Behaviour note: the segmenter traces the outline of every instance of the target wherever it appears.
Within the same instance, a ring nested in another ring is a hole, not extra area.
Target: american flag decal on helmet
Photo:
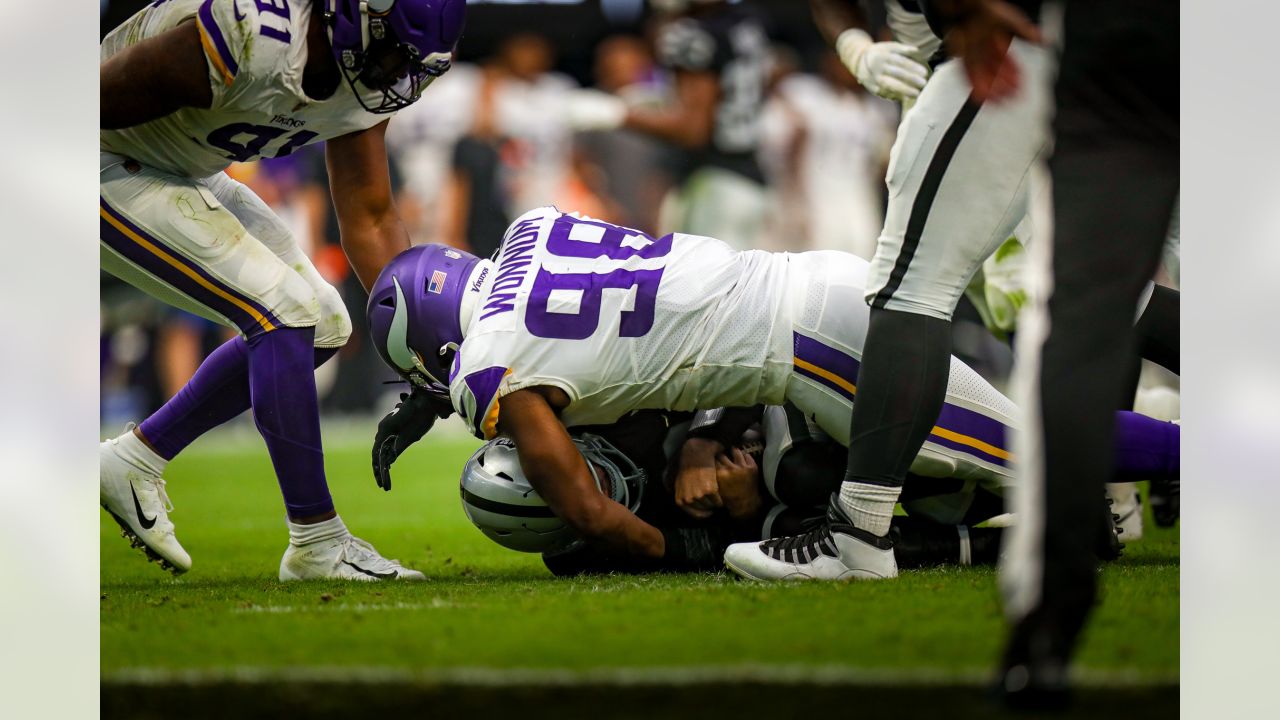
[[[427,289],[428,293],[439,294],[443,291],[443,286],[447,277],[447,273],[440,270],[435,270],[432,275],[428,284]]]

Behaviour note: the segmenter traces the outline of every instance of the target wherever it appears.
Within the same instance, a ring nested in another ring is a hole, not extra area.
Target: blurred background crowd
[[[675,74],[700,61],[697,41],[673,50],[671,26],[681,15],[664,12],[662,0],[568,0],[472,2],[453,68],[427,90],[421,101],[393,118],[387,137],[398,206],[414,242],[443,242],[485,257],[494,252],[508,223],[527,210],[547,203],[657,235],[675,231],[703,232],[742,248],[794,251],[838,248],[870,259],[886,205],[884,177],[901,109],[861,88],[816,31],[806,3],[795,0],[746,0],[726,6],[760,32],[734,35],[740,62],[728,70],[712,58],[701,65],[717,73],[722,89],[718,119],[734,118],[731,163],[708,156],[707,149],[625,129],[584,129],[569,110],[575,94],[587,87],[623,99],[629,107],[661,109],[678,102]],[[254,189],[289,226],[322,274],[343,293],[356,328],[348,345],[317,373],[322,409],[330,415],[385,411],[386,382],[394,378],[367,345],[363,323],[365,295],[340,250],[321,144],[282,157],[232,166],[227,172]],[[226,339],[230,330],[167,306],[104,274],[101,278],[101,421],[109,427],[147,416],[185,383],[206,353]],[[1000,387],[1012,363],[1008,344],[983,329],[981,311],[966,301],[956,316],[956,351]],[[103,35],[144,5],[144,0],[101,0]],[[717,222],[732,216],[742,222],[717,231]],[[884,25],[872,12],[873,28]]]

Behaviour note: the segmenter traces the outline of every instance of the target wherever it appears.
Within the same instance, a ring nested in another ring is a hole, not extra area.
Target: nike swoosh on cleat
[[[394,572],[386,573],[377,573],[358,566],[346,560],[342,560],[342,563],[360,572],[369,576],[381,579],[393,579],[398,578],[398,573]]]
[[[131,491],[135,508],[135,512],[140,524],[143,529],[151,529],[154,525],[156,521],[155,517],[151,518],[147,518],[143,512],[131,481],[130,483]]]

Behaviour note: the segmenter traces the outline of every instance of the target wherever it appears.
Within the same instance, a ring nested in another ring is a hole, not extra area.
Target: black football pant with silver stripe
[[[1092,549],[1105,513],[1103,485],[1112,472],[1115,411],[1125,404],[1129,369],[1137,349],[1134,319],[1139,298],[1157,268],[1178,192],[1178,7],[1174,2],[1137,1],[1129,3],[1067,2],[1063,30],[1064,47],[1056,89],[1055,148],[1048,167],[1053,180],[1054,232],[1052,247],[1033,260],[1033,271],[1052,266],[1052,292],[1046,304],[1037,304],[1021,326],[1020,379],[1028,390],[1026,430],[1015,447],[1020,472],[1015,507],[1018,519],[1001,569],[1006,610],[1014,626],[1005,657],[1006,668],[1021,664],[1032,670],[1066,664],[1097,594],[1097,562]]]
[[[1047,89],[1031,82],[1015,97],[1001,104],[977,103],[961,62],[952,59],[939,65],[913,108],[904,115],[886,177],[890,199],[885,221],[867,276],[867,303],[872,307],[852,415],[846,481],[885,488],[901,487],[906,472],[931,433],[944,402],[951,359],[951,317],[964,290],[983,261],[1007,239],[1026,213],[1029,169],[1043,150]],[[1030,78],[1039,77],[1047,63],[1047,50],[1016,40],[1009,48]]]

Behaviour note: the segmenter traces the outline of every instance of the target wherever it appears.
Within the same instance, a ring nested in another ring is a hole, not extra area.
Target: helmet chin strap
[[[467,288],[462,296],[459,308],[459,321],[464,337],[469,326],[476,306],[481,296],[485,294],[492,285],[495,275],[495,265],[493,261],[488,259],[481,259],[473,268],[466,281]]]

